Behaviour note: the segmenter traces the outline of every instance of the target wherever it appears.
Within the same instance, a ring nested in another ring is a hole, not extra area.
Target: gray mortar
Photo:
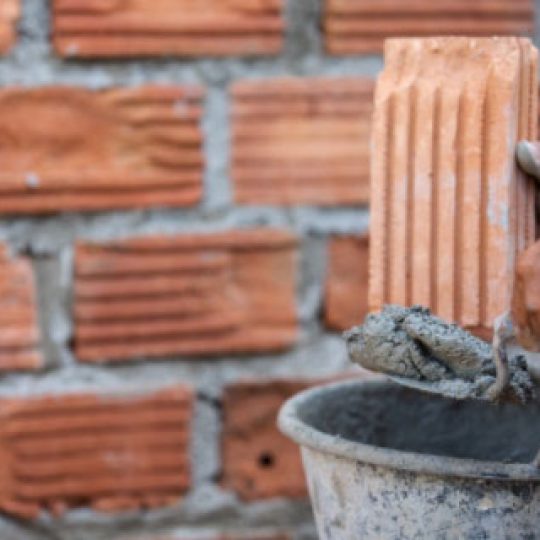
[[[494,399],[491,390],[496,380],[496,370],[495,351],[486,343],[454,324],[450,324],[432,315],[428,309],[417,306],[409,308],[389,305],[380,312],[368,315],[363,325],[354,328],[344,334],[351,360],[366,369],[396,377],[399,382],[435,393],[461,399],[477,398]],[[509,377],[508,388],[503,398],[516,399],[525,403],[534,397],[535,385],[528,371],[525,357],[514,349],[508,360]]]
[[[16,251],[33,255],[40,289],[39,308],[46,355],[46,370],[36,374],[6,374],[0,378],[0,396],[15,395],[24,396],[85,390],[98,391],[148,391],[184,381],[194,386],[198,393],[195,420],[196,435],[193,444],[195,487],[182,506],[168,510],[105,517],[86,509],[71,511],[62,520],[45,516],[35,524],[22,524],[8,518],[0,519],[0,539],[114,540],[115,535],[188,526],[192,529],[230,527],[292,527],[302,539],[314,538],[308,503],[277,500],[246,505],[211,482],[219,471],[219,401],[224,385],[246,377],[324,377],[350,368],[342,338],[325,332],[317,320],[321,306],[326,242],[330,234],[364,233],[370,225],[366,208],[320,208],[234,207],[228,170],[229,142],[228,85],[236,79],[300,75],[332,76],[351,75],[375,76],[383,66],[381,57],[331,58],[322,54],[322,39],[319,24],[322,0],[287,0],[287,35],[285,51],[280,57],[257,59],[175,59],[96,61],[61,60],[53,55],[49,39],[50,4],[45,0],[22,0],[23,15],[19,25],[19,39],[11,55],[0,59],[0,84],[33,87],[50,84],[67,84],[96,89],[117,85],[132,86],[147,83],[196,83],[208,87],[203,122],[207,159],[204,202],[195,209],[161,209],[83,214],[68,213],[44,218],[0,218],[0,237]],[[105,241],[143,234],[170,234],[256,226],[287,227],[301,237],[302,275],[298,284],[298,302],[302,328],[299,344],[286,354],[214,360],[174,358],[114,365],[78,365],[69,346],[72,332],[70,306],[72,245],[78,239]]]

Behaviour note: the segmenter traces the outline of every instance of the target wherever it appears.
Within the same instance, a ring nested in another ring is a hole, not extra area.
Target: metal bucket
[[[476,401],[460,402],[419,393],[392,383],[378,381],[362,382],[356,381],[336,384],[309,390],[295,396],[284,405],[279,416],[280,429],[300,445],[319,535],[322,540],[491,539],[540,539],[540,470],[531,464],[540,445],[540,406],[497,405]]]

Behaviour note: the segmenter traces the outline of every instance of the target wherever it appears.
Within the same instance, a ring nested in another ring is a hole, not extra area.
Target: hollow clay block
[[[119,394],[118,390],[105,393],[83,393],[47,395],[32,398],[18,397],[0,399],[0,445],[1,481],[0,510],[22,519],[36,518],[43,510],[58,515],[69,509],[82,506],[105,512],[145,509],[177,503],[191,486],[189,451],[194,392],[188,387],[179,385],[149,394]]]
[[[369,202],[369,151],[374,81],[368,78],[294,78],[290,77],[255,81],[242,81],[235,84],[232,90],[232,159],[231,170],[236,202],[240,204],[260,204],[283,205],[312,204],[327,206],[334,205],[357,205]]]
[[[202,180],[204,163],[200,122],[204,89],[197,86],[165,86],[150,85],[141,87],[90,90],[66,86],[54,86],[31,89],[15,87],[3,88],[0,92],[0,214],[42,214],[66,211],[99,211],[115,209],[138,209],[156,206],[182,207],[196,205],[202,197]]]
[[[218,233],[139,237],[105,244],[78,243],[75,253],[75,273],[74,296],[75,327],[74,346],[78,360],[86,362],[114,361],[169,356],[214,356],[263,352],[279,352],[292,346],[297,339],[298,325],[295,298],[297,258],[297,238],[287,230],[253,229]]]
[[[19,0],[3,0],[0,3],[0,55],[8,52],[14,44],[16,37],[16,22],[19,18],[21,9]]]
[[[517,140],[536,138],[537,94],[537,51],[526,38],[433,38],[388,40],[385,47],[385,68],[377,83],[372,140],[372,210],[369,303],[371,310],[378,310],[385,304],[422,305],[430,308],[436,315],[482,333],[489,330],[495,317],[509,308],[516,255],[534,239],[534,183],[517,170],[514,154]]]
[[[54,0],[53,5],[53,40],[56,52],[62,56],[96,58],[177,55],[187,56],[268,55],[280,53],[284,40],[283,0],[249,0],[158,0]]]
[[[356,54],[377,53],[382,50],[385,38],[393,35],[408,36],[430,36],[453,35],[481,36],[498,35],[531,35],[534,30],[534,0],[346,0],[326,0],[324,22],[326,50],[332,54]]]

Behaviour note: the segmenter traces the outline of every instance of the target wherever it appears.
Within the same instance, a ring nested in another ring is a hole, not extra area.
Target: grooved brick
[[[71,87],[49,87],[34,89],[11,88],[0,90],[0,114],[2,121],[0,128],[0,195],[0,213],[19,214],[37,214],[64,211],[90,211],[126,208],[144,208],[154,206],[185,206],[197,204],[201,198],[203,159],[200,127],[202,88],[145,86],[133,89],[116,89],[93,91]]]
[[[532,35],[534,28],[534,0],[354,0],[325,0],[324,17],[325,45],[328,52],[335,55],[377,53],[381,52],[385,38],[455,35],[471,36],[512,35]]]
[[[297,332],[297,317],[295,300],[296,262],[296,238],[287,232],[267,229],[255,229],[209,234],[198,234],[168,237],[148,237],[102,245],[82,243],[77,246],[75,262],[75,349],[77,357],[83,361],[125,360],[133,358],[180,355],[199,356],[281,351],[295,343]]]
[[[7,53],[14,43],[16,38],[16,22],[20,16],[20,0],[3,0],[0,4],[0,53]]]
[[[328,268],[325,287],[325,322],[327,327],[334,330],[343,331],[361,323],[368,312],[367,302],[368,298],[369,236],[359,236],[335,237],[330,241],[328,257]]]
[[[279,432],[276,423],[278,411],[283,403],[294,394],[313,385],[316,381],[296,380],[272,380],[268,381],[243,381],[232,384],[226,387],[223,400],[224,425],[222,442],[223,482],[225,488],[233,490],[245,501],[278,497],[298,498],[307,496],[305,480],[298,446]]]
[[[0,400],[0,482],[1,486],[0,507],[5,512],[23,518],[35,518],[42,510],[60,514],[70,507],[89,506],[104,512],[169,505],[181,498],[190,485],[190,467],[188,453],[193,396],[191,390],[182,385],[144,396],[118,396],[91,394],[77,394]]]
[[[373,92],[373,80],[360,78],[311,79],[284,78],[258,81],[243,81],[235,84],[232,91],[232,177],[236,202],[243,204],[283,204],[350,205],[367,203],[369,199],[369,140]]]
[[[489,330],[495,317],[509,309],[516,254],[535,238],[534,207],[535,184],[518,171],[515,161],[515,144],[520,139],[535,139],[537,116],[537,50],[524,38],[434,38],[387,41],[385,53],[386,66],[376,89],[373,138],[370,275],[369,309],[377,310],[387,303],[430,306],[440,317],[474,329]]]
[[[34,278],[31,264],[29,260],[23,257],[12,258],[7,252],[6,246],[0,244],[0,371],[11,370],[25,370],[36,369],[42,366],[43,360],[39,347],[40,335],[37,317],[37,302]]]
[[[284,24],[283,17],[283,0],[207,0],[203,2],[195,0],[124,0],[53,0],[53,36],[55,48],[60,55],[74,57],[120,57],[178,55],[187,56],[266,55],[279,53],[283,45]]]

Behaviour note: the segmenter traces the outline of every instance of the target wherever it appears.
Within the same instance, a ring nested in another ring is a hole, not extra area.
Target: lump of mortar
[[[496,370],[491,346],[455,325],[447,323],[431,314],[428,309],[418,306],[407,308],[396,306],[386,306],[380,313],[368,315],[364,324],[344,333],[351,360],[370,370],[404,378],[430,382],[431,391],[462,399],[483,396],[495,381]],[[523,357],[519,355],[513,355],[508,360],[510,374],[509,389],[511,399],[526,401],[531,398],[534,388]]]

